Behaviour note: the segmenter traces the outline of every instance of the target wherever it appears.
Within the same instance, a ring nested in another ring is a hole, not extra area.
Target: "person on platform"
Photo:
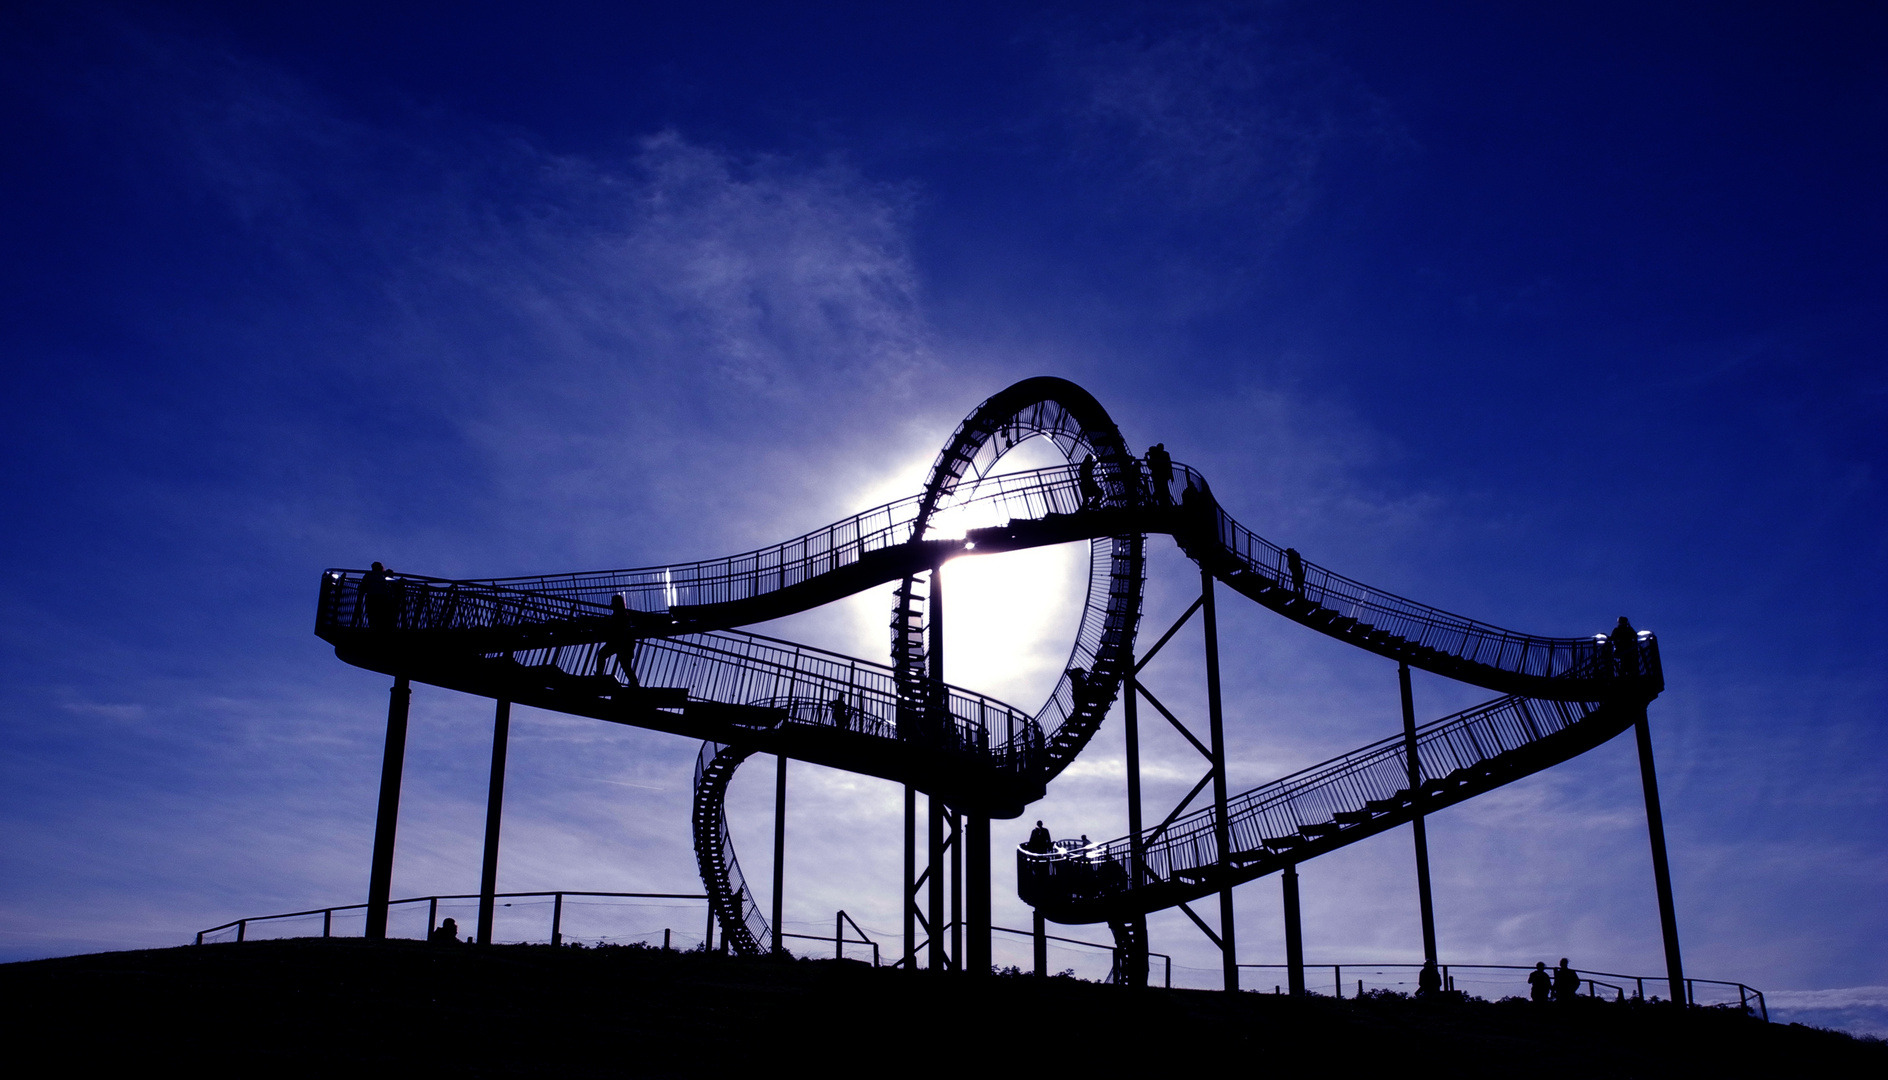
[[[1301,555],[1293,548],[1287,548],[1285,553],[1292,582],[1292,590],[1301,596],[1303,595],[1305,580],[1305,568]]]
[[[1030,834],[1026,847],[1031,853],[1044,854],[1050,853],[1053,847],[1052,837],[1042,821],[1038,820],[1035,827]]]
[[[453,917],[448,917],[433,931],[430,940],[434,944],[455,944],[459,942],[457,922]]]
[[[1418,985],[1416,993],[1419,998],[1431,997],[1439,993],[1442,988],[1442,981],[1436,962],[1428,959],[1424,964],[1419,974]]]
[[[1553,998],[1558,1003],[1568,1003],[1574,1000],[1577,996],[1581,980],[1577,972],[1570,968],[1568,958],[1563,957],[1553,973]]]
[[[632,616],[626,606],[624,596],[619,593],[612,596],[609,620],[609,637],[597,654],[596,671],[599,675],[606,673],[608,662],[613,656],[629,687],[634,688],[640,686],[633,668],[636,640],[632,632]]]
[[[1546,1003],[1550,1001],[1553,982],[1552,976],[1547,972],[1544,962],[1537,962],[1536,969],[1528,975],[1528,980],[1531,1000],[1536,1003]]]
[[[1096,457],[1091,453],[1085,456],[1078,468],[1078,481],[1083,509],[1094,509],[1100,506],[1103,495],[1102,488],[1096,477]]]
[[[1170,486],[1174,476],[1172,459],[1161,443],[1157,443],[1147,451],[1146,458],[1153,487],[1154,498],[1157,505],[1171,505],[1172,501]]]
[[[850,725],[850,709],[843,695],[836,695],[830,704],[831,715],[834,726],[841,731],[848,730]]]
[[[359,590],[365,609],[368,625],[373,628],[390,628],[395,624],[397,614],[394,608],[391,575],[381,562],[374,561],[370,570],[361,580]]]
[[[1639,662],[1637,633],[1631,625],[1626,617],[1622,615],[1613,631],[1610,639],[1618,672],[1621,677],[1629,678],[1639,675]]]

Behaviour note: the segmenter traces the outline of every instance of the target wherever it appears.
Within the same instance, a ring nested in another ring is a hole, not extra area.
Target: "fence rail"
[[[565,897],[593,897],[627,899],[661,899],[707,901],[706,894],[605,892],[601,891],[558,890],[554,891],[495,893],[494,900],[552,898],[553,904],[550,941],[555,945],[562,945],[562,917]],[[206,936],[235,929],[235,942],[245,942],[250,925],[318,916],[323,916],[322,938],[333,937],[333,917],[336,912],[363,911],[370,905],[359,903],[238,919],[196,932],[195,945],[204,945]],[[439,927],[438,913],[440,901],[480,901],[482,894],[444,894],[390,900],[389,907],[428,903],[428,940]],[[706,925],[704,945],[713,945],[713,920],[711,912]],[[669,929],[664,929],[664,949],[670,946]]]
[[[1686,1005],[1699,1005],[1698,987],[1724,987],[1723,1001],[1705,1000],[1706,1005],[1729,1004],[1730,992],[1736,991],[1738,1005],[1748,1012],[1752,1011],[1768,1022],[1767,1005],[1762,991],[1741,982],[1722,980],[1686,978]],[[1588,997],[1598,997],[1600,987],[1615,991],[1617,999],[1624,1000],[1626,984],[1633,986],[1632,1000],[1650,1000],[1645,993],[1646,982],[1657,984],[1667,982],[1666,976],[1644,976],[1575,968]],[[1353,974],[1391,971],[1417,973],[1426,965],[1418,963],[1303,964],[1306,973],[1331,969],[1333,997],[1344,998],[1344,971],[1347,967]],[[1455,972],[1507,972],[1530,973],[1537,969],[1528,965],[1475,964],[1439,964],[1443,989],[1456,990]],[[1289,971],[1289,964],[1238,964],[1239,969]],[[1364,994],[1364,979],[1358,978],[1356,996]],[[1517,989],[1525,987],[1525,975],[1515,981]],[[1408,985],[1407,979],[1396,985]]]

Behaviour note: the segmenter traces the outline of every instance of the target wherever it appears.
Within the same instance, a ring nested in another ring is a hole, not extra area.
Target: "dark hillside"
[[[1463,1076],[1687,1076],[1888,1075],[1888,1046],[1815,1029],[1762,1024],[1731,1012],[1589,1002],[1554,1010],[1513,1003],[1307,1000],[1191,991],[1130,991],[1067,980],[930,978],[834,961],[763,962],[651,950],[449,946],[310,939],[102,954],[0,966],[0,984],[17,1044],[55,1047],[76,1070],[182,1063],[198,1074],[327,1075],[363,1070],[483,1076],[697,1075],[809,1066],[851,1073],[993,1069],[1063,1075],[1070,1069],[1107,1075],[1132,1066],[1170,1073],[1290,1065],[1353,1075],[1409,1076],[1436,1069]]]

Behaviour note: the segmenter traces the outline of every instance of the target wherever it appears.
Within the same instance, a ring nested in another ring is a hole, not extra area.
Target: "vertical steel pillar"
[[[951,837],[950,870],[951,885],[950,898],[950,955],[952,970],[964,971],[963,872],[964,852],[964,815],[953,808],[950,812]]]
[[[1035,975],[1039,978],[1047,978],[1047,943],[1045,918],[1039,911],[1033,914],[1033,958]]]
[[[1683,1003],[1688,1001],[1676,924],[1674,903],[1648,721],[1642,708],[1634,723],[1641,771],[1664,948],[1668,972],[1670,1000]]]
[[[1405,662],[1399,664],[1399,675],[1408,783],[1415,811],[1412,822],[1419,894],[1419,903],[1425,962],[1433,964],[1438,960],[1425,822],[1421,809],[1421,785],[1423,780],[1415,732],[1415,718],[1409,665]]]
[[[787,757],[777,754],[775,805],[770,954],[779,955],[782,951],[782,921],[784,886],[784,854],[787,777]]]
[[[988,816],[973,814],[967,820],[966,849],[968,906],[967,915],[968,929],[967,952],[963,970],[975,975],[987,975],[991,968],[991,824]]]
[[[1295,863],[1287,863],[1281,875],[1283,898],[1284,928],[1289,992],[1295,996],[1303,996],[1307,993],[1304,962],[1298,875]]]
[[[372,857],[365,937],[370,940],[384,940],[386,934],[396,827],[411,693],[409,680],[401,675],[391,688],[375,836]]]
[[[1133,651],[1130,645],[1125,658],[1127,673],[1123,697],[1130,861],[1129,871],[1131,888],[1138,888],[1145,879],[1145,862],[1138,726],[1138,685]],[[1138,955],[1127,959],[1131,969],[1122,972],[1128,986],[1145,986],[1148,945],[1145,915],[1132,918],[1136,924],[1134,938],[1138,943]]]
[[[904,873],[903,896],[904,968],[908,973],[916,970],[917,943],[916,938],[916,875],[916,803],[917,791],[908,783],[904,789]]]
[[[495,914],[495,893],[511,702],[499,699],[496,706],[481,880],[480,903],[476,939],[479,944],[488,945],[492,943]]]
[[[944,835],[943,828],[945,808],[937,796],[927,796],[927,839],[929,868],[927,905],[928,937],[928,967],[934,972],[941,972],[946,968],[944,853]]]
[[[944,638],[942,573],[940,565],[932,567],[928,582],[928,674],[931,682],[925,726],[931,736],[945,746],[955,730],[949,715],[947,692],[944,688]],[[928,797],[928,876],[929,966],[935,973],[947,968],[946,950],[944,835],[945,805],[933,794]]]
[[[1214,830],[1222,881],[1229,867],[1230,837],[1227,804],[1227,789],[1214,582],[1211,573],[1203,568],[1201,572],[1203,621],[1214,789]],[[1239,983],[1236,949],[1232,886],[1228,881],[1219,889],[1223,976],[1225,991],[1237,992]]]

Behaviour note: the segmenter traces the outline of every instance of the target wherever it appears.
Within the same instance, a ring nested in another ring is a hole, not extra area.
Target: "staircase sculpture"
[[[763,950],[768,928],[740,874],[722,803],[738,764],[752,753],[773,753],[909,784],[961,811],[1014,819],[1087,745],[1124,686],[1140,621],[1146,535],[1167,534],[1212,577],[1275,613],[1338,640],[1402,663],[1507,695],[1419,730],[1420,786],[1411,790],[1402,737],[1385,740],[1246,793],[1229,802],[1230,850],[1218,851],[1210,808],[1147,832],[1141,880],[1127,873],[1129,840],[1018,855],[1019,889],[1025,900],[1058,922],[1109,922],[1132,939],[1135,918],[1335,849],[1582,753],[1628,727],[1663,687],[1656,640],[1526,636],[1423,605],[1349,579],[1264,540],[1228,515],[1200,473],[1176,464],[1170,481],[1130,454],[1111,418],[1088,392],[1064,380],[1038,377],[1009,387],[974,410],[944,447],[921,494],[872,509],[781,544],[721,559],[627,570],[475,580],[335,569],[322,574],[316,631],[350,664],[460,691],[702,739],[693,823],[699,866],[727,940],[741,952]],[[927,575],[947,559],[1074,542],[1091,544],[1090,579],[1065,674],[1033,715],[942,681],[926,653]],[[895,582],[890,666],[737,630]],[[1068,465],[1006,474],[994,472],[1004,453],[1032,437],[1051,441]],[[936,523],[953,509],[1001,522],[947,536]]]

